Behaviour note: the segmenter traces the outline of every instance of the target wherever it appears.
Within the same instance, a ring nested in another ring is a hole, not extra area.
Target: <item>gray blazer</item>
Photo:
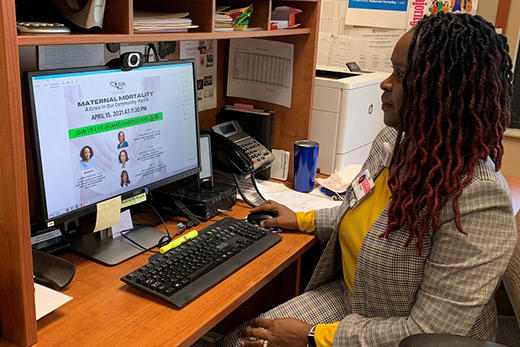
[[[454,222],[454,214],[450,199],[440,213],[440,228],[434,231],[430,229],[424,241],[422,256],[418,257],[414,242],[404,247],[409,232],[403,228],[392,233],[388,239],[378,237],[386,229],[388,205],[373,224],[363,241],[356,268],[353,291],[346,301],[350,312],[340,323],[334,336],[334,345],[349,346],[396,346],[403,337],[419,333],[447,333],[470,336],[482,339],[494,339],[496,328],[496,307],[493,296],[507,265],[516,243],[516,230],[508,187],[501,173],[495,172],[493,162],[488,160],[478,164],[471,182],[463,191],[458,202],[462,224],[467,236],[458,231]],[[318,239],[326,244],[324,251],[306,289],[310,290],[342,276],[338,234],[339,224],[348,207],[347,200],[340,207],[316,210],[316,227]],[[377,177],[383,169],[382,155],[384,142],[395,143],[396,131],[386,127],[374,140],[369,156],[362,169],[368,169],[373,177]]]

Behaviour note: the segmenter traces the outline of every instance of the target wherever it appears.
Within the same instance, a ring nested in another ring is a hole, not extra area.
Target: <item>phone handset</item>
[[[213,159],[213,165],[220,168],[224,171],[240,174],[250,174],[254,167],[251,159],[242,148],[226,137],[218,133],[212,132],[211,135],[211,143]]]
[[[258,141],[243,131],[237,121],[230,121],[218,124],[212,127],[211,131],[214,165],[219,166],[225,171],[229,171],[240,174],[245,174],[262,169],[268,168],[274,159],[274,157],[268,149]]]
[[[252,162],[251,158],[247,155],[243,149],[238,146],[236,146],[234,150],[235,152],[236,157],[239,158],[236,162],[233,160],[231,160],[231,164],[239,171],[243,174],[248,174],[252,172],[254,168],[253,162]]]

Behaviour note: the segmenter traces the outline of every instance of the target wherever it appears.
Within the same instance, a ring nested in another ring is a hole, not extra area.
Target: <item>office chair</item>
[[[399,347],[443,347],[447,346],[468,347],[493,347],[506,346],[493,342],[480,340],[464,336],[460,336],[447,334],[417,334],[405,338],[400,342]],[[513,307],[517,321],[520,327],[520,210],[515,217],[517,226],[518,236],[517,244],[503,278],[503,282],[510,301]]]

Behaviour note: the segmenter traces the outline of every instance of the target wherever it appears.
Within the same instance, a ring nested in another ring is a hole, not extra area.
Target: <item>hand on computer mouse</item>
[[[266,228],[273,227],[279,227],[285,230],[299,230],[298,224],[297,222],[296,213],[284,205],[278,203],[271,200],[268,200],[255,208],[251,209],[251,213],[264,212],[273,212],[277,214],[276,218],[266,219],[261,222],[261,226]]]

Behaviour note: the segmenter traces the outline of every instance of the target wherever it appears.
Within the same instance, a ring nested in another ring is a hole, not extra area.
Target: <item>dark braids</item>
[[[502,138],[510,119],[510,100],[512,93],[512,65],[506,38],[496,33],[493,26],[481,17],[464,14],[441,13],[424,18],[419,22],[414,31],[408,53],[408,68],[403,78],[404,99],[400,114],[401,129],[398,133],[391,166],[389,181],[392,197],[388,213],[388,226],[383,236],[388,237],[390,233],[406,225],[409,233],[406,245],[416,238],[415,243],[420,256],[424,235],[428,227],[439,228],[439,210],[452,198],[457,229],[465,234],[461,224],[458,200],[464,187],[470,183],[477,163],[490,157],[499,171],[503,153]]]

